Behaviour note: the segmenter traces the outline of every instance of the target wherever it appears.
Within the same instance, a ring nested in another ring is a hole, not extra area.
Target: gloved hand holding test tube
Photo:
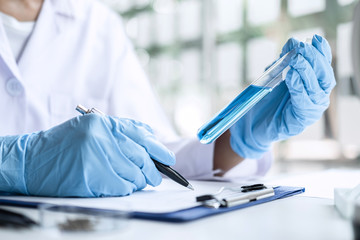
[[[331,63],[332,58],[331,49],[326,39],[318,35],[314,35],[312,39],[306,43],[291,39],[284,45],[280,58],[214,117],[200,128],[198,132],[198,137],[201,143],[211,143],[230,128],[230,143],[233,150],[241,157],[259,159],[265,152],[269,151],[272,142],[286,139],[300,133],[308,126],[320,119],[330,102],[330,94],[336,83]]]
[[[257,103],[262,99],[284,80],[286,79],[286,75],[290,68],[289,63],[291,59],[297,52],[293,49],[278,60],[257,79],[254,81],[211,120],[203,125],[198,131],[198,137],[201,143],[206,144],[211,143],[215,140],[233,125],[238,120],[244,115]]]

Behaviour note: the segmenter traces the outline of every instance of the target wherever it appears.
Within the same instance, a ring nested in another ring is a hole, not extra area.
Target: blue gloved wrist
[[[28,195],[25,179],[25,155],[23,151],[26,147],[29,135],[21,135],[17,136],[10,136],[0,137],[0,191],[12,193],[16,193]]]
[[[271,142],[266,142],[268,143],[262,142],[260,143],[255,139],[250,131],[249,132],[248,134],[243,134],[242,133],[241,138],[238,133],[242,131],[247,131],[247,130],[243,128],[239,129],[239,125],[233,125],[230,129],[231,134],[230,139],[230,143],[231,147],[235,153],[236,153],[241,157],[245,158],[258,159],[262,157],[264,153],[268,152],[270,150],[271,146]]]

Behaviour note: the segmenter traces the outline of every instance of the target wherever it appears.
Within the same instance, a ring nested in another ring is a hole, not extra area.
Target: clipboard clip
[[[253,184],[255,185],[250,185],[235,187],[222,187],[217,193],[213,194],[209,194],[203,195],[196,197],[196,201],[202,203],[203,206],[211,208],[218,208],[223,207],[221,208],[231,207],[243,204],[265,198],[270,197],[275,195],[273,187],[268,187],[263,184]]]

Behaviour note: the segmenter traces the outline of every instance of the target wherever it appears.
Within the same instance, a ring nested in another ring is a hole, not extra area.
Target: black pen
[[[153,160],[156,167],[159,171],[174,181],[180,184],[181,185],[186,187],[192,190],[194,190],[193,186],[181,175],[176,171],[172,168],[153,159],[151,160]]]
[[[153,159],[152,159],[158,171],[162,173],[171,179],[179,184],[192,190],[194,190],[193,186],[182,176],[179,173],[169,166],[161,163]],[[96,113],[101,115],[105,115],[104,113],[99,110],[95,108],[88,109],[81,105],[77,105],[76,110],[82,114],[84,115],[87,114],[92,113]]]

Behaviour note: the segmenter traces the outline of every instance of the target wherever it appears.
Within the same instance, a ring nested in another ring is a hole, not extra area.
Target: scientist
[[[288,138],[300,133],[308,126],[318,120],[329,105],[329,95],[336,83],[331,65],[331,51],[326,39],[316,35],[312,38],[312,44],[306,44],[290,39],[283,48],[282,55],[295,47],[297,54],[290,62],[291,69],[284,82],[258,104],[213,144],[203,146],[195,139],[184,140],[178,137],[166,118],[136,57],[131,44],[126,36],[120,17],[96,0],[0,0],[0,113],[0,191],[27,195],[97,197],[102,196],[123,196],[142,189],[148,184],[155,186],[161,183],[161,176],[150,158],[169,165],[174,165],[184,176],[194,179],[206,179],[219,171],[223,173],[234,167],[245,170],[247,175],[264,175],[271,165],[270,147],[272,142]],[[74,107],[80,103],[89,107],[96,107],[110,115],[102,116],[92,114],[78,117]]]

